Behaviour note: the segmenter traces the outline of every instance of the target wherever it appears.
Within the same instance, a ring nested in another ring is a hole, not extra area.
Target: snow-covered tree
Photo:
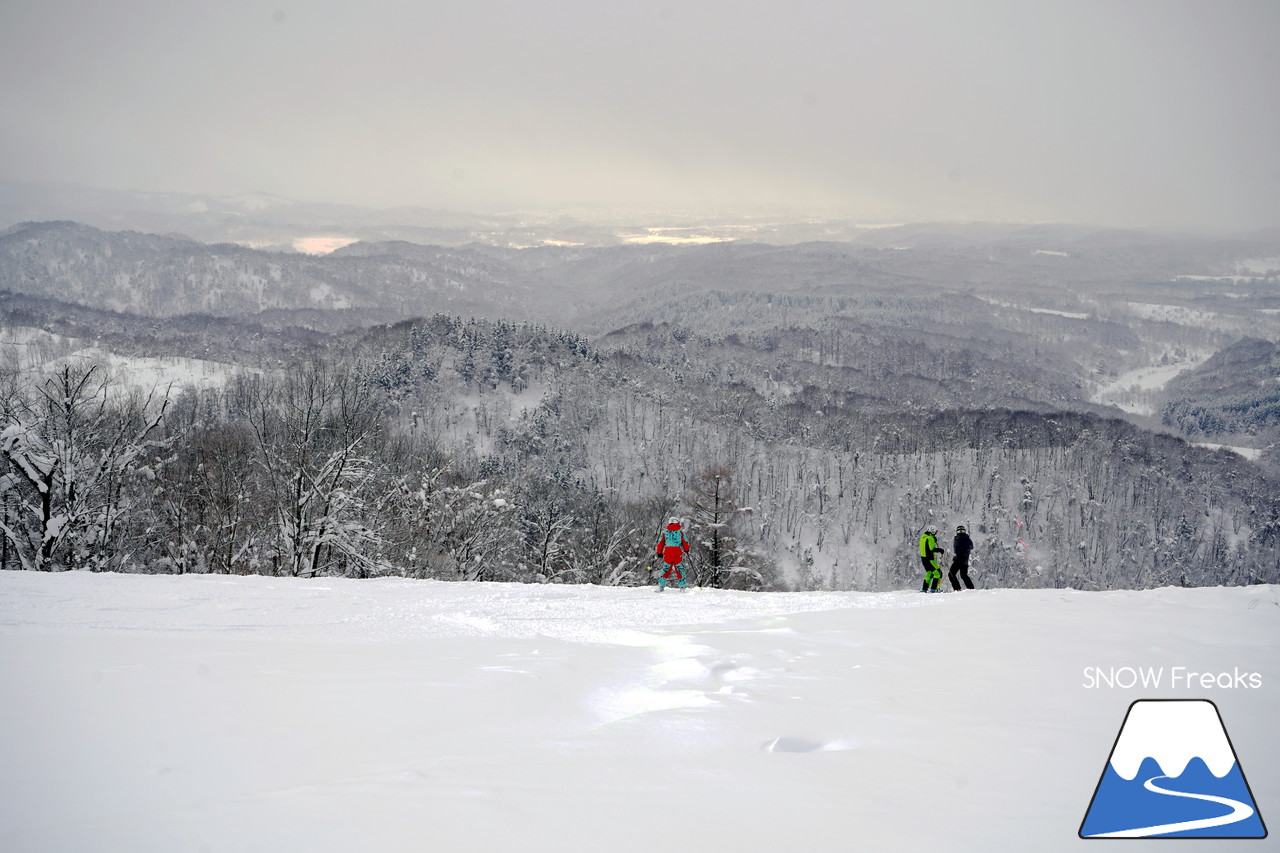
[[[115,569],[127,564],[131,555],[122,539],[128,516],[142,509],[130,503],[130,478],[151,470],[147,466],[159,444],[157,433],[169,401],[167,394],[116,394],[104,370],[96,364],[66,364],[25,392],[15,386],[4,407],[0,443],[4,469],[0,474],[0,501],[5,509],[0,527],[6,541],[6,560],[11,555],[22,568],[47,571],[63,568]]]
[[[694,542],[697,547],[693,561],[698,568],[698,582],[706,586],[754,589],[765,585],[764,564],[756,552],[743,541],[738,522],[749,511],[739,505],[732,470],[725,464],[714,464],[702,470],[690,488],[688,500]]]
[[[311,575],[336,568],[360,572],[377,570],[378,521],[365,513],[374,464],[369,455],[371,440],[379,429],[380,400],[367,377],[353,365],[318,361],[302,366],[281,380],[252,377],[248,379],[248,421],[255,438],[258,463],[263,470],[275,525],[274,560],[277,571],[292,576]]]
[[[416,474],[398,474],[382,506],[405,573],[411,576],[455,580],[521,580],[518,563],[521,546],[521,535],[510,494],[490,482],[462,477],[446,466],[419,470]]]

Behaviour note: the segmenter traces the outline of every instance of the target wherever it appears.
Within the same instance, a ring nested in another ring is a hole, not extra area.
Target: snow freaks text
[[[1115,688],[1127,689],[1139,687],[1146,689],[1260,689],[1263,684],[1262,674],[1255,672],[1245,672],[1234,666],[1231,671],[1211,672],[1197,671],[1183,666],[1161,667],[1137,666],[1105,667],[1089,666],[1083,669],[1083,688],[1088,689]]]

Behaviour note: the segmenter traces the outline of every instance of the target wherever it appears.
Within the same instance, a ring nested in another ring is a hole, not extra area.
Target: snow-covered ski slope
[[[1137,698],[1208,698],[1217,703],[1264,820],[1280,822],[1280,587],[1166,589],[1140,592],[982,591],[930,596],[915,593],[743,593],[409,581],[183,576],[0,573],[0,849],[16,853],[228,851],[637,851],[1066,850],[1082,845],[1076,834],[1130,703]],[[1086,667],[1163,669],[1160,688],[1098,687]],[[1258,673],[1260,687],[1169,684],[1173,666],[1193,673]]]

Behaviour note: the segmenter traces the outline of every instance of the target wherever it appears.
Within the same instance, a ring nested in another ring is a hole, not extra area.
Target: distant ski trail
[[[1154,784],[1157,779],[1171,778],[1167,776],[1157,776],[1147,780],[1143,786],[1154,793],[1213,802],[1231,807],[1233,812],[1219,817],[1188,821],[1093,835],[1088,838],[1124,838],[1145,837],[1226,825],[1247,819],[1253,815],[1255,809],[1242,802],[1214,795],[1188,793],[1164,789]]]

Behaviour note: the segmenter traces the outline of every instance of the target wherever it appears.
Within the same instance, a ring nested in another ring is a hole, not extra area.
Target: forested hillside
[[[921,383],[937,394],[921,394],[914,412],[893,397],[897,383],[889,370],[882,371],[882,396],[821,393],[770,374],[775,362],[755,366],[738,351],[709,361],[732,365],[733,377],[712,377],[695,362],[652,364],[624,347],[605,357],[585,357],[547,386],[539,405],[511,420],[509,396],[489,380],[468,386],[479,410],[499,412],[495,428],[480,428],[492,465],[499,461],[516,476],[530,467],[569,474],[589,490],[612,496],[666,496],[673,506],[687,505],[710,471],[732,479],[735,506],[753,509],[733,516],[745,540],[775,563],[776,579],[791,584],[871,587],[904,584],[917,573],[910,553],[924,523],[965,524],[980,532],[979,559],[1000,584],[1069,584],[1102,587],[1268,576],[1276,572],[1277,481],[1233,454],[1193,448],[1178,439],[1148,433],[1116,419],[983,401],[982,408],[966,408],[943,396],[944,382]],[[806,361],[792,352],[778,360],[800,374]],[[493,351],[480,332],[475,354]],[[386,359],[395,360],[394,348],[382,343]],[[662,352],[646,339],[640,350]]]
[[[1177,377],[1166,387],[1163,397],[1162,421],[1187,435],[1221,440],[1239,437],[1260,438],[1270,444],[1280,438],[1280,349],[1271,341],[1247,338],[1217,353],[1196,369]]]
[[[925,523],[968,525],[976,541],[975,572],[986,585],[1107,587],[1275,581],[1280,558],[1280,489],[1274,476],[1233,454],[1205,450],[1104,417],[995,405],[968,409],[941,395],[946,383],[922,380],[919,406],[893,408],[893,393],[819,392],[772,373],[778,362],[733,357],[744,345],[700,342],[674,331],[636,330],[598,348],[581,337],[539,327],[440,317],[331,340],[323,352],[285,373],[236,375],[220,390],[191,391],[169,401],[106,393],[100,369],[68,366],[48,377],[9,376],[2,436],[6,567],[81,567],[160,571],[382,574],[459,578],[637,583],[647,579],[657,520],[675,512],[690,519],[695,535],[694,574],[701,583],[748,588],[900,588],[916,582],[915,537]],[[672,352],[701,352],[700,357],[655,358],[650,335],[667,334]],[[781,362],[798,371],[806,341],[800,336]],[[880,387],[899,387],[887,372]]]

